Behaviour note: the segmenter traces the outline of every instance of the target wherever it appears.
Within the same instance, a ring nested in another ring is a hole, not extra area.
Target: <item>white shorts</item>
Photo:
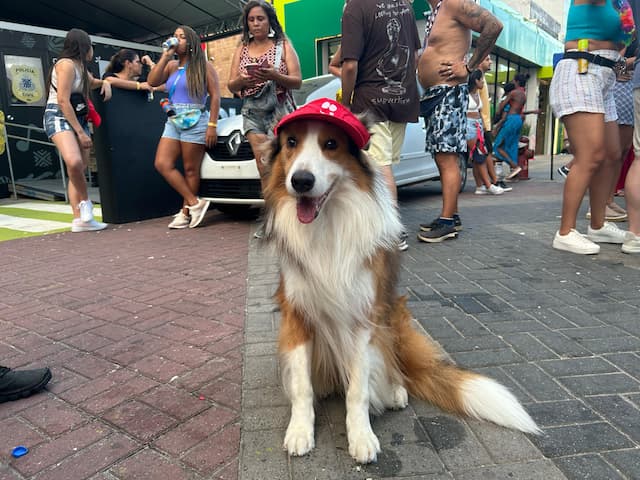
[[[401,123],[389,121],[375,122],[370,129],[371,138],[367,152],[370,157],[380,166],[386,166],[400,162],[400,155],[405,135],[406,123]]]
[[[616,121],[618,117],[613,92],[616,76],[612,68],[589,63],[587,74],[578,74],[578,59],[563,59],[557,64],[550,87],[550,103],[555,116],[559,118],[578,112],[595,113],[603,113],[605,122]],[[619,52],[611,50],[596,50],[591,53],[613,60],[618,60],[620,56]]]

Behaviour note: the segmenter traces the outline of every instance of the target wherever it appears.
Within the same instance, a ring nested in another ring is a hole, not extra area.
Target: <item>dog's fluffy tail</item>
[[[429,402],[452,413],[491,421],[499,425],[539,435],[541,431],[516,398],[506,387],[487,377],[461,369],[444,360],[442,353],[438,347],[424,335],[415,330],[411,324],[412,318],[402,299],[392,325],[397,335],[396,350],[401,369],[407,381],[407,389],[411,395]]]

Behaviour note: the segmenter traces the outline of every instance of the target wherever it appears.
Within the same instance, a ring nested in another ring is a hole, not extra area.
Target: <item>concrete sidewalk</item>
[[[460,203],[464,230],[457,240],[431,245],[421,243],[411,234],[409,250],[403,254],[402,291],[409,296],[411,309],[420,323],[459,364],[494,377],[512,389],[545,432],[541,437],[528,436],[478,421],[462,421],[414,399],[404,412],[388,412],[373,421],[373,428],[381,440],[382,452],[376,465],[358,466],[347,454],[343,399],[333,398],[317,402],[316,448],[308,457],[290,458],[280,449],[289,417],[289,408],[281,390],[275,349],[279,317],[270,298],[278,281],[276,263],[252,241],[250,251],[243,386],[241,466],[241,479],[364,479],[375,478],[450,479],[640,479],[640,256],[623,255],[619,246],[604,245],[600,256],[586,257],[556,251],[549,247],[558,225],[562,180],[549,181],[549,158],[538,158],[530,163],[530,180],[513,183],[514,191],[501,197],[474,195],[471,178]],[[439,183],[400,189],[402,219],[410,231],[440,213]],[[578,228],[587,230],[583,211]],[[556,158],[556,167],[568,158]]]
[[[408,294],[415,317],[457,362],[492,376],[510,386],[546,433],[537,439],[480,422],[465,422],[415,400],[402,412],[389,412],[373,422],[384,449],[377,464],[360,468],[346,453],[343,401],[333,398],[318,403],[316,449],[308,457],[288,459],[281,447],[289,413],[280,385],[275,347],[278,316],[270,299],[279,278],[275,262],[250,235],[256,223],[235,221],[212,211],[201,229],[167,231],[168,218],[117,226],[98,233],[52,235],[0,242],[0,364],[15,367],[51,365],[54,376],[47,391],[24,400],[0,404],[0,480],[136,480],[413,478],[418,479],[640,479],[640,257],[621,254],[618,246],[605,245],[597,257],[583,257],[551,250],[550,243],[558,222],[562,181],[548,181],[548,159],[537,159],[530,164],[532,180],[515,183],[513,192],[500,197],[476,197],[470,184],[460,199],[464,229],[459,239],[438,245],[421,244],[412,234],[408,251],[403,254],[402,291]],[[439,183],[401,189],[401,212],[410,230],[439,213]],[[31,451],[17,460],[10,456],[11,448],[22,443]],[[578,228],[587,228],[582,214]]]

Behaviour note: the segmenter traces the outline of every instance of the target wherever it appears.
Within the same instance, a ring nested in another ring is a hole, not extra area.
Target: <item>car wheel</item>
[[[460,183],[460,192],[463,192],[465,188],[467,179],[467,156],[466,152],[458,154],[458,161],[460,173],[461,182]]]
[[[214,206],[221,212],[227,215],[238,218],[256,218],[259,214],[260,210],[258,208],[254,208],[252,205],[236,204],[215,204]]]

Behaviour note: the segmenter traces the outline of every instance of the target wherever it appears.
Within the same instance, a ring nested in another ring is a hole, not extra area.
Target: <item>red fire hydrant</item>
[[[528,170],[528,163],[530,158],[531,160],[534,156],[533,150],[529,149],[529,138],[525,136],[521,136],[519,140],[518,149],[518,165],[522,168],[518,175],[519,180],[525,180],[529,179]]]

